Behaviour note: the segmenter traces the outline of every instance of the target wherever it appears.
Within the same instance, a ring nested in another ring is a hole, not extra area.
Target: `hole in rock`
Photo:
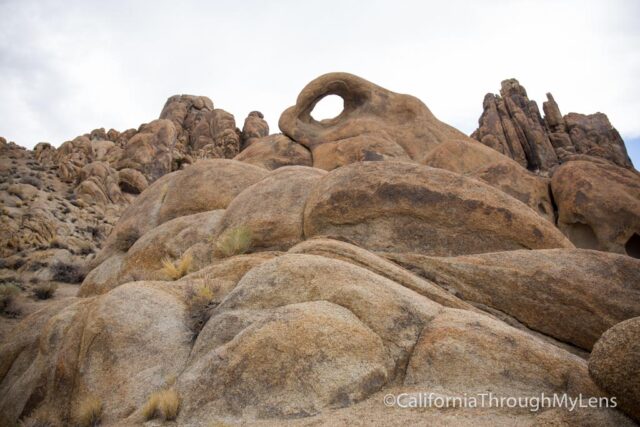
[[[625,244],[625,249],[627,254],[632,257],[636,258],[640,258],[640,236],[638,233],[634,233]]]
[[[332,119],[336,117],[341,114],[344,109],[344,102],[343,98],[337,95],[328,95],[320,100],[313,109],[311,113],[312,118],[317,121],[327,120]]]
[[[566,231],[567,236],[572,243],[578,248],[599,250],[600,246],[597,237],[590,225],[579,223],[568,224]]]

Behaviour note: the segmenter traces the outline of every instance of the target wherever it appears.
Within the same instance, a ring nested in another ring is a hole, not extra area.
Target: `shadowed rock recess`
[[[238,130],[234,117],[203,96],[170,96],[158,119],[123,132],[98,129],[58,146],[40,142],[32,152],[0,138],[0,198],[2,202],[0,241],[0,425],[55,426],[80,425],[304,425],[631,426],[639,422],[640,370],[640,174],[632,167],[623,142],[604,114],[561,114],[551,94],[544,104],[544,118],[516,79],[503,81],[501,95],[486,95],[478,130],[470,137],[440,121],[418,98],[392,92],[348,73],[330,73],[311,81],[279,119],[280,133],[272,134],[263,113],[252,111]],[[344,99],[344,110],[333,119],[316,121],[311,114],[316,104],[330,94]],[[542,394],[560,399],[535,404]],[[573,410],[569,399],[583,398]],[[391,406],[388,395],[401,397]]]

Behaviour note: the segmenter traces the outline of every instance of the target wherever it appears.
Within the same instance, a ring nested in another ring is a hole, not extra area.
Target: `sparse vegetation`
[[[84,280],[85,274],[84,269],[80,266],[75,264],[71,264],[62,262],[58,262],[49,267],[52,272],[52,279],[55,281],[67,283],[80,283]]]
[[[12,316],[17,316],[20,310],[16,307],[15,297],[20,293],[20,288],[16,285],[12,283],[4,283],[0,285],[0,313]]]
[[[253,238],[253,234],[250,228],[245,226],[239,226],[227,230],[216,240],[216,249],[225,257],[229,257],[235,255],[242,254],[248,251],[251,245]]]
[[[76,425],[80,427],[91,427],[98,426],[100,423],[102,415],[103,407],[102,401],[98,398],[94,396],[88,396],[77,405],[74,411],[73,418]]]
[[[158,391],[151,394],[142,410],[142,415],[146,421],[155,418],[159,418],[162,420],[174,420],[178,415],[180,407],[180,399],[175,389],[171,388]]]
[[[162,261],[162,270],[164,274],[172,280],[176,280],[186,275],[188,271],[191,267],[193,259],[191,253],[187,253],[182,255],[176,262],[172,262],[169,258],[164,258]]]
[[[41,300],[45,300],[53,297],[58,286],[56,283],[50,282],[46,282],[48,283],[43,283],[35,286],[33,290],[34,294],[37,298]]]
[[[211,309],[215,306],[214,299],[216,295],[207,279],[205,283],[189,288],[187,295],[187,301],[188,303],[190,316],[189,323],[190,330],[194,333],[195,338],[203,326],[209,318],[211,313]]]

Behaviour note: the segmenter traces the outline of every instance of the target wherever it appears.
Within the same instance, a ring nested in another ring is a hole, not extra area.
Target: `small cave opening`
[[[338,95],[332,94],[326,96],[317,102],[311,113],[312,118],[317,121],[330,120],[335,118],[341,114],[344,109],[344,99]]]
[[[625,250],[628,255],[632,257],[640,259],[640,234],[634,233],[628,240],[625,245]]]
[[[585,249],[600,250],[600,245],[596,235],[592,228],[588,224],[578,223],[573,223],[566,226],[566,234],[570,241],[578,248]]]

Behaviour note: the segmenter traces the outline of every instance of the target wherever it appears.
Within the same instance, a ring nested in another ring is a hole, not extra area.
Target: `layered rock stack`
[[[487,96],[479,136],[484,145],[437,119],[417,97],[397,94],[351,74],[332,73],[311,81],[279,119],[280,134],[271,134],[261,113],[251,112],[240,133],[228,113],[215,109],[209,98],[180,95],[169,99],[159,119],[131,132],[94,131],[57,149],[42,144],[33,153],[2,141],[3,202],[15,228],[4,236],[48,233],[66,219],[82,224],[84,214],[102,206],[125,206],[106,238],[99,237],[99,252],[85,256],[88,273],[73,296],[52,299],[0,336],[0,425],[137,425],[169,421],[181,425],[255,424],[260,425],[580,425],[633,426],[637,422],[640,284],[640,175],[629,165],[617,165],[613,140],[601,138],[608,126],[594,117],[581,124],[570,115],[562,117],[554,103],[545,105],[545,120],[517,81],[504,82],[502,97]],[[12,247],[0,270],[18,282],[49,267],[12,262],[30,255],[29,249]],[[344,97],[345,111],[334,119],[317,122],[310,114],[317,102],[330,93]],[[67,207],[57,191],[76,193],[78,208],[56,213],[53,225],[21,211],[25,202],[32,208]],[[484,396],[516,403],[546,396],[581,405],[477,404],[465,407],[461,401]],[[459,402],[445,408],[432,400]],[[30,168],[42,174],[28,178]]]
[[[547,101],[543,103],[544,119],[541,115],[536,102],[528,98],[525,88],[515,79],[503,80],[500,95],[486,94],[483,104],[483,112],[479,121],[479,127],[471,137],[515,160],[521,165],[532,171],[547,175],[559,164],[585,156],[604,159],[624,168],[633,168],[622,139],[605,114],[599,113],[588,115],[572,113],[562,116],[558,106],[551,94],[547,93]]]

